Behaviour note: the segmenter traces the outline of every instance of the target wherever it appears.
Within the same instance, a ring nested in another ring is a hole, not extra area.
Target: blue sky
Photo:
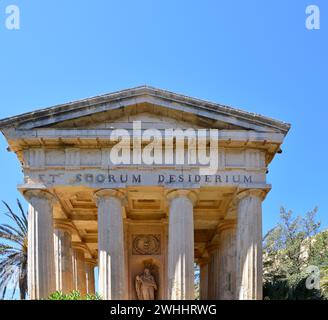
[[[271,165],[268,180],[274,186],[263,206],[264,232],[274,226],[278,219],[281,205],[300,214],[319,206],[319,220],[328,228],[327,181],[327,148],[328,34],[328,2],[324,0],[257,0],[204,0],[200,1],[152,0],[123,0],[119,1],[97,0],[90,1],[38,0],[0,0],[0,119],[5,117],[64,102],[135,86],[145,84],[237,107],[289,122],[292,128],[283,146],[283,154],[277,156]],[[7,144],[2,136],[0,140],[1,178],[0,197],[14,206],[17,196],[16,185],[22,181],[19,165],[14,155],[6,151]],[[17,4],[21,11],[21,28],[15,32],[5,29],[5,7],[11,4]],[[311,4],[319,5],[321,13],[321,30],[310,31],[305,28],[305,7]]]

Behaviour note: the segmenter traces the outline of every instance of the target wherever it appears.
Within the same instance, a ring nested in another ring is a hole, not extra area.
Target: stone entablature
[[[38,169],[63,169],[98,168],[108,169],[108,166],[116,168],[115,167],[110,158],[110,149],[90,149],[70,148],[54,149],[53,148],[42,148],[35,148],[25,149],[23,158],[24,168],[33,170]],[[266,169],[265,152],[264,150],[248,149],[243,148],[220,148],[219,153],[219,168],[224,170],[227,169],[246,169],[250,170],[261,169]],[[192,166],[198,168],[202,164],[196,163]],[[170,168],[170,166],[160,165],[153,165],[161,168],[161,166]],[[171,167],[176,165],[174,162]],[[123,164],[120,166],[128,166]]]
[[[104,188],[110,187],[123,188],[130,186],[150,186],[154,185],[173,188],[180,187],[196,188],[208,186],[220,186],[264,188],[271,187],[266,184],[265,173],[261,172],[229,171],[230,172],[220,171],[213,175],[207,175],[203,176],[199,174],[198,169],[192,170],[157,170],[153,168],[146,169],[139,169],[127,168],[129,169],[112,170],[109,174],[107,170],[91,170],[82,171],[80,170],[67,172],[58,170],[53,170],[30,172],[25,178],[25,183],[19,188],[36,187],[42,186],[47,188],[71,186],[70,187]]]

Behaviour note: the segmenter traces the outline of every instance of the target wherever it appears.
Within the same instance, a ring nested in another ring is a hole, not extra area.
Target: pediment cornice
[[[148,104],[160,108],[165,108],[171,111],[192,114],[203,119],[207,119],[227,124],[247,130],[252,130],[262,132],[273,132],[287,134],[290,128],[289,124],[256,114],[227,106],[202,100],[147,86],[142,86],[134,88],[120,91],[51,107],[0,120],[0,129],[5,130],[10,128],[21,129],[29,129],[52,127],[62,122],[68,121],[128,107],[133,105]]]

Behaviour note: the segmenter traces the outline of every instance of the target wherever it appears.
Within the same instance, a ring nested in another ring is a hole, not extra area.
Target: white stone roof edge
[[[146,85],[136,87],[96,96],[74,101],[45,108],[2,119],[0,121],[0,129],[11,127],[18,127],[20,124],[48,117],[61,113],[67,113],[99,104],[102,104],[135,96],[146,95],[155,96],[160,98],[191,105],[225,114],[226,115],[235,117],[258,124],[275,128],[287,134],[291,126],[290,124],[257,114],[249,112],[229,106],[223,105],[192,97],[153,87]]]

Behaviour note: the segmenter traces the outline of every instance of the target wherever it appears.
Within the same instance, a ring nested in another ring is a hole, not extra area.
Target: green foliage
[[[305,283],[308,275],[305,274],[299,278],[295,279],[281,278],[277,277],[270,281],[265,281],[263,289],[263,295],[265,299],[274,300],[324,300],[325,296],[321,290],[312,289],[312,290],[307,289]]]
[[[19,212],[15,213],[6,202],[3,202],[7,210],[4,214],[9,217],[12,223],[10,224],[1,224],[0,227],[0,298],[4,298],[10,285],[13,289],[12,296],[13,299],[18,286],[20,293],[20,299],[25,299],[27,292],[27,217],[19,200],[17,201]]]
[[[265,299],[286,300],[324,299],[328,295],[322,283],[319,290],[313,289],[307,289],[305,283],[310,274],[306,271],[308,266],[315,266],[322,270],[323,267],[328,266],[328,232],[320,232],[320,222],[316,221],[317,208],[309,212],[303,217],[293,217],[292,211],[287,211],[281,207],[280,217],[280,221],[277,226],[268,232],[263,241],[264,293]]]
[[[67,294],[65,294],[59,291],[57,291],[53,293],[49,296],[49,300],[101,300],[100,296],[98,294],[94,295],[87,294],[86,296],[82,296],[80,292],[75,290]]]
[[[328,294],[328,266],[322,268],[321,272],[320,287],[323,293],[327,298]]]

